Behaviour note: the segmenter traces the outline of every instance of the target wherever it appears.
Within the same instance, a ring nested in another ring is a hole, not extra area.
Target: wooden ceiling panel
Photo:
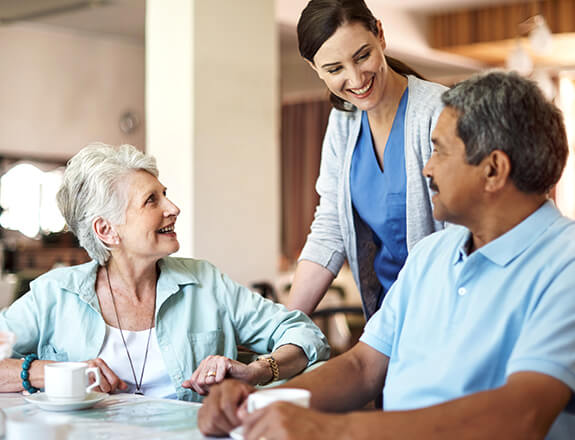
[[[554,35],[552,49],[550,53],[546,55],[535,54],[530,48],[528,40],[525,37],[519,40],[538,67],[557,67],[567,69],[575,68],[575,33],[566,33],[564,34]],[[507,39],[494,42],[477,43],[469,45],[454,46],[442,49],[447,52],[472,58],[495,67],[504,65],[507,58],[517,43],[518,39]]]
[[[519,24],[531,17],[540,14],[544,16],[550,29],[554,33],[566,33],[575,32],[575,0],[540,0],[527,3],[521,3],[509,4],[437,14],[431,17],[431,46],[441,50],[447,47],[501,40],[512,38],[519,36]]]
[[[438,14],[431,17],[431,29],[430,40],[433,48],[472,58],[496,66],[502,66],[519,38],[525,48],[529,53],[537,66],[560,67],[571,68],[575,67],[575,0],[539,0],[526,3],[507,4]],[[553,35],[553,48],[551,53],[544,55],[533,53],[526,37],[527,31],[519,25],[539,13],[544,17]]]

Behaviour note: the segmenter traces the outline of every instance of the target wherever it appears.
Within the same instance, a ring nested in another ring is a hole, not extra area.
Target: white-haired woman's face
[[[145,171],[136,171],[129,174],[123,184],[127,195],[127,207],[125,219],[125,223],[121,225],[115,225],[119,240],[117,247],[119,251],[133,258],[152,259],[158,259],[176,252],[179,248],[179,244],[175,230],[175,223],[180,211],[178,207],[167,198],[165,188],[156,177]]]

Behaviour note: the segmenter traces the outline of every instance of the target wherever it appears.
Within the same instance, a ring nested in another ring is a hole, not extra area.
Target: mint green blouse
[[[329,358],[329,348],[325,337],[307,316],[297,311],[290,312],[283,306],[272,302],[234,282],[207,261],[167,257],[159,261],[160,275],[157,282],[156,318],[157,341],[171,380],[176,390],[178,399],[200,401],[202,396],[181,386],[182,382],[190,377],[201,361],[209,355],[220,355],[236,359],[239,344],[260,353],[268,353],[285,344],[293,344],[302,348],[311,363]],[[31,283],[31,290],[0,314],[0,330],[14,332],[17,339],[12,357],[20,357],[29,353],[37,353],[40,359],[59,361],[82,361],[96,358],[104,342],[106,324],[102,316],[95,290],[95,284],[98,265],[93,261],[82,265],[52,270]]]

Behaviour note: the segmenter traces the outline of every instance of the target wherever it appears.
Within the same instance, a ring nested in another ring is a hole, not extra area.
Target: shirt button
[[[457,292],[459,296],[464,296],[467,292],[466,288],[462,287],[460,287]]]

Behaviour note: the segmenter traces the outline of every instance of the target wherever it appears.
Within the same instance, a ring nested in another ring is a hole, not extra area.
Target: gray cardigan
[[[320,199],[308,237],[299,259],[312,261],[326,268],[336,275],[347,258],[356,283],[361,293],[364,312],[368,319],[375,311],[381,286],[373,268],[374,257],[377,250],[372,238],[372,232],[356,213],[352,206],[350,187],[350,172],[352,156],[361,127],[361,111],[345,112],[333,109],[331,113],[323,144],[320,171],[316,186]],[[408,251],[422,238],[443,227],[442,223],[435,221],[432,215],[431,195],[427,182],[421,172],[432,152],[431,134],[442,108],[440,96],[446,87],[408,76],[408,99],[405,120],[405,161],[407,181],[406,219],[407,223],[407,245]]]

